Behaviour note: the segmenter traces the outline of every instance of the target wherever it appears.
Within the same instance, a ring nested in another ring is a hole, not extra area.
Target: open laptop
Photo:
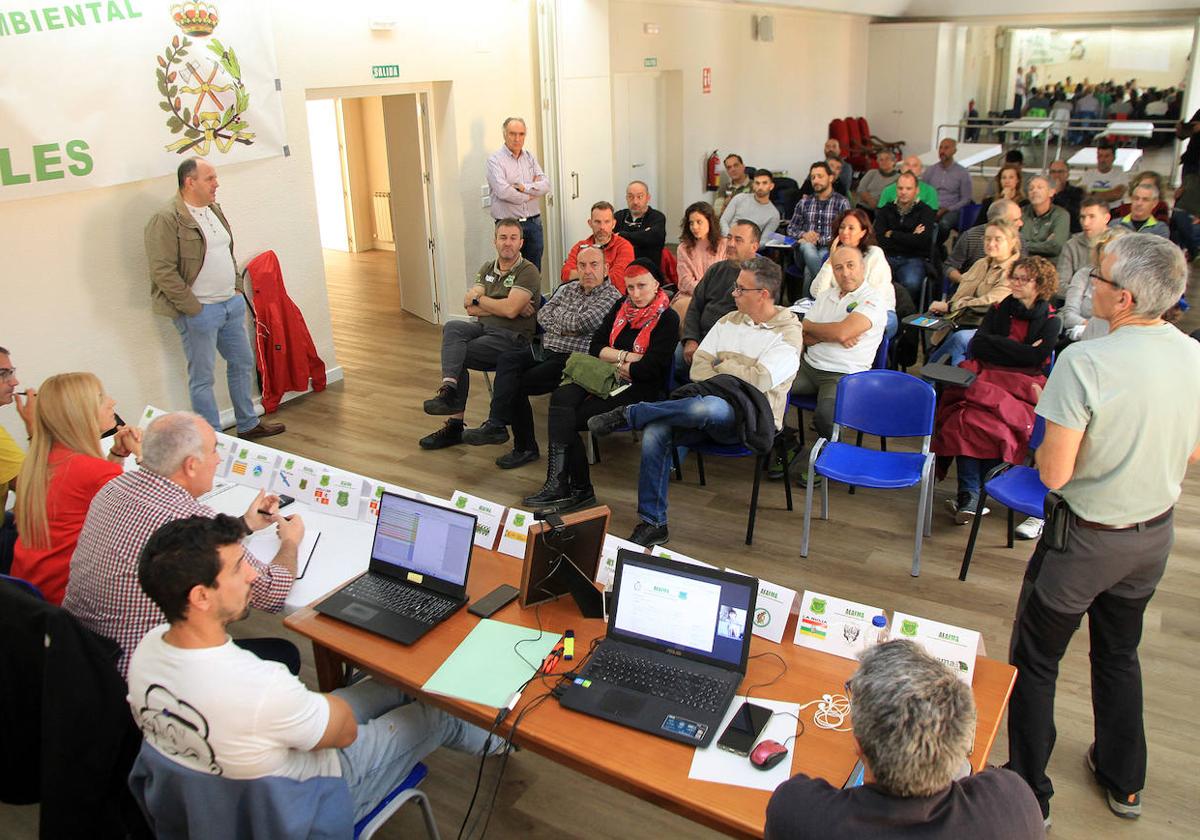
[[[345,585],[315,607],[319,612],[405,644],[412,644],[466,603],[466,586],[476,520],[472,514],[385,492],[381,496],[368,572]]]
[[[706,746],[713,738],[746,671],[758,585],[758,579],[624,550],[618,552],[608,633],[560,699],[565,707],[694,746]]]

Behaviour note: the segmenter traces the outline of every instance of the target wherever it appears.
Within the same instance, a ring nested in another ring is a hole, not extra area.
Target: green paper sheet
[[[542,630],[540,637],[535,629],[483,618],[423,686],[425,691],[495,707],[506,706],[513,693],[535,673],[529,662],[539,666],[560,640],[560,634]]]

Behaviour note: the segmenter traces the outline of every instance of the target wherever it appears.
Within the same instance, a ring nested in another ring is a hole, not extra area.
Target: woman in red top
[[[103,457],[99,443],[102,432],[117,425],[113,399],[106,394],[98,378],[90,373],[68,373],[51,376],[38,392],[38,401],[34,414],[30,446],[19,479],[15,511],[19,536],[14,551],[12,574],[37,585],[49,603],[60,604],[65,594],[71,558],[93,497],[104,484],[122,472],[121,464],[131,453],[140,458],[141,429],[120,426],[107,460]]]

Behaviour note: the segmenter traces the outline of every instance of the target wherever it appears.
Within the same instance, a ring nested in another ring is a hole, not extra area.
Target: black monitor
[[[594,584],[609,523],[610,511],[605,505],[557,517],[552,516],[531,526],[528,534],[522,572],[519,603],[523,609],[558,598],[568,593],[572,594],[585,618],[603,618],[603,594]]]

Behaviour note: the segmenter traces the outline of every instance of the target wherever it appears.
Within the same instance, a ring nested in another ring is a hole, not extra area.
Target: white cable
[[[813,722],[820,729],[842,732],[852,731],[851,727],[843,725],[850,714],[850,704],[848,698],[840,694],[825,694],[820,698],[800,706],[798,710],[802,711],[813,705],[817,705],[817,709],[813,714]]]

